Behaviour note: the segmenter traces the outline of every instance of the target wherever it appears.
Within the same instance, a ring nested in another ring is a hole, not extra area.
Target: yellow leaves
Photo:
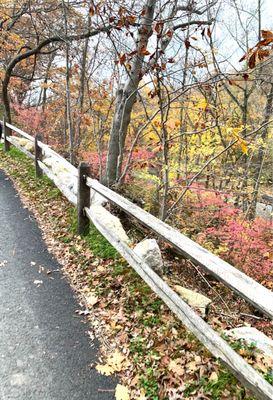
[[[174,116],[170,117],[165,125],[169,130],[170,128],[170,132],[173,130],[178,130],[176,129],[180,127],[180,120],[173,115]],[[157,118],[153,120],[153,123],[154,127],[161,129],[162,129],[163,125],[161,120],[158,118]],[[154,136],[156,140],[158,140],[158,136],[154,134],[152,128],[151,130],[151,134],[148,135],[150,136]]]
[[[125,355],[122,354],[119,350],[115,350],[114,353],[110,354],[107,358],[106,363],[107,364],[103,365],[98,364],[96,367],[97,371],[107,376],[112,374],[115,372],[120,372],[120,371],[128,366],[128,362],[126,359]]]
[[[115,371],[111,366],[107,365],[97,365],[96,368],[97,371],[103,375],[109,376],[113,374]]]
[[[238,125],[240,126],[232,127],[228,127],[227,126],[226,131],[229,137],[234,137],[238,138],[240,134],[241,134],[244,129],[244,126],[242,125]]]
[[[197,106],[196,104],[197,108],[204,110],[208,107],[209,104],[208,103],[206,99],[200,99],[202,100],[198,101]]]
[[[125,356],[122,353],[117,350],[115,350],[112,354],[108,356],[107,360],[107,364],[103,365],[100,365],[100,364],[96,366],[96,370],[100,373],[104,375],[109,376],[116,372],[118,372],[128,365],[128,361],[127,363]],[[115,395],[115,399],[118,400],[130,400],[129,390],[126,386],[119,384],[116,386]]]
[[[212,372],[209,378],[209,381],[212,382],[217,382],[218,380],[218,375],[215,371],[213,372]]]
[[[246,140],[241,137],[240,136],[245,129],[247,129],[247,128],[241,125],[242,126],[234,127],[228,127],[226,130],[226,131],[229,135],[234,136],[238,139],[238,143],[243,153],[247,155],[248,153],[248,148]]]
[[[108,359],[108,363],[109,363],[114,367],[116,371],[120,371],[122,368],[122,364],[123,364],[125,360],[125,356],[117,350],[115,350],[115,351]]]
[[[242,139],[243,138],[238,137],[238,143],[243,153],[247,155],[248,153],[248,148],[246,140]]]
[[[247,155],[248,153],[248,148],[245,140],[241,139],[240,142],[242,152]]]
[[[124,327],[123,326],[119,324],[118,325],[116,321],[111,321],[110,324],[111,329],[114,330],[120,330]]]
[[[115,395],[116,400],[130,400],[129,391],[127,387],[123,385],[119,384],[116,386]]]

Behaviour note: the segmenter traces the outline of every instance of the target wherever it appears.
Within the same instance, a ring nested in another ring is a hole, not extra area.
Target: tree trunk
[[[10,102],[8,92],[8,87],[10,79],[10,75],[6,73],[3,81],[2,82],[2,97],[4,109],[4,113],[6,120],[6,122],[11,123],[11,119]]]
[[[10,123],[11,123],[11,116],[10,103],[8,91],[8,87],[10,80],[11,75],[10,74],[7,70],[4,77],[4,78],[2,82],[2,97],[4,109],[4,121]],[[5,127],[6,131],[6,135],[9,136],[11,135],[11,129],[7,127]]]
[[[82,136],[85,134],[82,131],[82,118],[84,107],[85,94],[86,72],[86,67],[88,54],[89,38],[86,38],[83,45],[82,53],[81,57],[80,76],[80,85],[77,103],[78,103],[78,115],[75,128],[75,138],[77,149],[79,149],[82,140]],[[91,24],[91,18],[90,13],[88,16],[86,29],[90,30]]]
[[[69,155],[70,161],[73,165],[75,160],[74,147],[74,131],[72,118],[71,107],[71,100],[70,83],[70,79],[71,71],[69,57],[69,49],[70,51],[68,40],[65,45],[65,49],[66,71],[66,111],[67,123],[69,139]],[[63,7],[63,12],[65,27],[65,35],[67,36],[68,29],[67,22],[67,11],[66,7],[64,0],[62,1]]]
[[[108,150],[106,170],[106,175],[104,179],[105,183],[109,186],[117,182],[120,176],[126,137],[133,107],[137,97],[137,90],[142,77],[142,69],[144,57],[143,53],[147,46],[149,38],[152,32],[152,24],[154,15],[156,0],[147,0],[144,8],[146,9],[145,15],[143,15],[138,33],[136,49],[137,53],[133,60],[127,81],[123,88],[118,90],[114,115],[110,136]]]
[[[252,200],[247,212],[247,215],[249,219],[255,218],[256,207],[258,199],[259,188],[260,184],[260,180],[264,162],[265,152],[263,144],[259,147],[257,161],[254,174],[254,188]],[[273,111],[273,84],[271,84],[270,90],[267,96],[267,100],[264,115],[264,119],[263,124],[268,123]],[[264,141],[267,137],[268,131],[268,124],[263,129],[261,137]]]

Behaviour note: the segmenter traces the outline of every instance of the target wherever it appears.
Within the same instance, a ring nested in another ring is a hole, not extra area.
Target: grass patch
[[[103,259],[111,259],[113,260],[120,259],[120,255],[116,250],[101,234],[96,228],[93,224],[90,224],[90,229],[88,234],[81,238],[88,243],[89,247],[94,255]],[[70,225],[70,231],[75,235],[77,235],[77,210],[72,207],[69,213]]]
[[[100,233],[96,228],[95,226],[91,224],[89,233],[85,238],[85,239],[89,245],[94,255],[100,257],[104,259],[116,259],[121,258],[119,254],[116,250]]]
[[[228,398],[229,395],[231,399],[235,398],[238,400],[255,400],[255,398],[247,396],[244,389],[238,386],[238,382],[231,372],[225,369],[221,369],[218,373],[218,377],[217,380],[210,380],[206,377],[202,377],[199,382],[193,382],[187,385],[186,389],[184,393],[185,398],[188,398],[195,394],[198,390],[202,389],[205,395],[209,395],[211,400],[221,400],[223,397]]]
[[[52,199],[59,197],[61,197],[61,193],[57,187],[54,184],[45,174],[40,179],[36,179],[35,167],[33,161],[18,149],[16,147],[12,146],[8,153],[4,153],[3,144],[0,144],[0,150],[3,154],[3,159],[10,160],[16,163],[15,168],[7,168],[8,172],[12,176],[20,179],[21,186],[34,198],[37,190],[40,193],[41,190],[46,190],[45,194],[45,198]]]

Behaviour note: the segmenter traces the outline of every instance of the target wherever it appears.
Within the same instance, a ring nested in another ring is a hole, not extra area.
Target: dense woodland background
[[[198,242],[267,286],[272,285],[272,153],[273,61],[271,52],[273,33],[261,0],[246,1],[240,0],[173,0],[107,1],[0,0],[0,72],[2,87],[1,113],[7,120],[33,134],[42,133],[45,142],[53,146],[75,165],[81,160],[90,161],[93,176],[97,176],[103,183],[123,193],[147,210],[176,227]]]

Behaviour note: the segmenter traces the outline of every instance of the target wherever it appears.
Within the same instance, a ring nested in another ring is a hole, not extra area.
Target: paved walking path
[[[86,333],[88,326],[74,311],[79,308],[74,297],[73,292],[66,280],[60,272],[53,272],[49,275],[37,272],[40,266],[52,271],[60,269],[59,265],[48,252],[38,227],[33,216],[24,208],[11,182],[4,173],[0,170],[0,400],[105,400],[114,399],[115,382],[110,378],[99,375],[95,369],[91,369],[89,365],[96,361],[97,349],[97,343],[91,348],[89,339]],[[34,281],[42,281],[41,285]]]

